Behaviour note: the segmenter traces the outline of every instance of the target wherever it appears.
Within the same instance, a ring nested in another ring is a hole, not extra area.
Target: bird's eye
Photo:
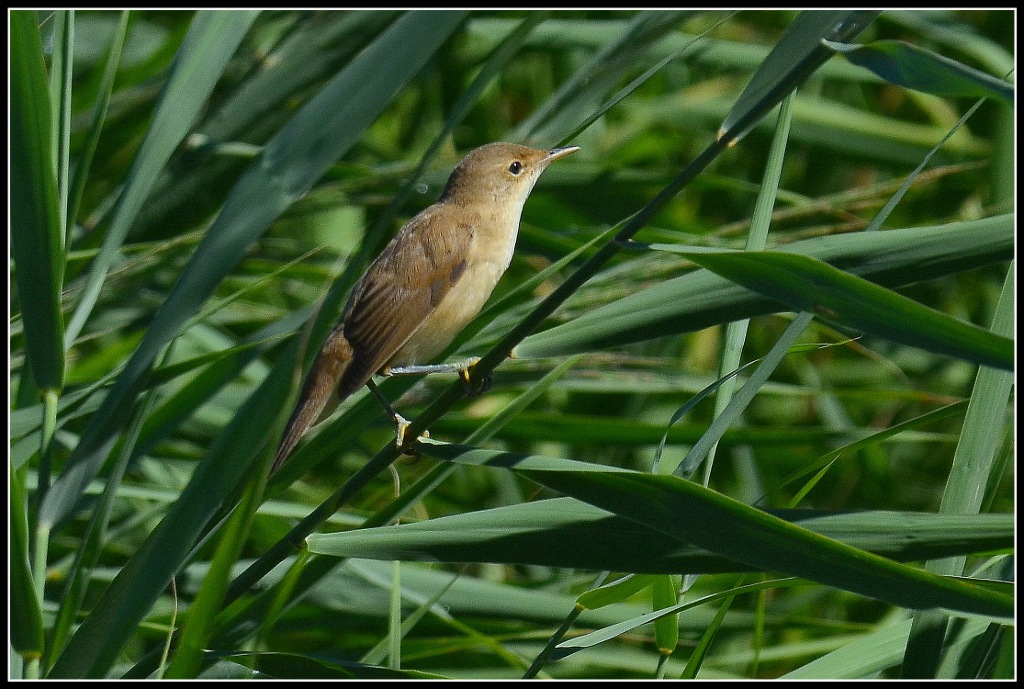
[[[523,168],[522,162],[517,161],[513,161],[510,165],[508,169],[511,174],[518,176],[522,172]]]

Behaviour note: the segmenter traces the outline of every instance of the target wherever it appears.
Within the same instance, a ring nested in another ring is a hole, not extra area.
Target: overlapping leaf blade
[[[556,498],[400,525],[312,535],[307,540],[311,552],[346,557],[452,562],[488,562],[646,573],[683,573],[748,571],[751,567],[693,546],[630,519],[569,498]],[[968,551],[980,552],[1012,546],[1014,521],[1010,515],[954,516],[886,512],[822,513],[809,510],[768,510],[770,514],[861,549],[904,562]]]

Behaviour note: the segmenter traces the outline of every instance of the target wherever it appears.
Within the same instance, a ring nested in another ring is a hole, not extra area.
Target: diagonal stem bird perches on
[[[335,393],[339,403],[366,384],[397,423],[397,446],[404,447],[404,427],[409,424],[394,410],[372,381],[372,376],[457,370],[468,386],[471,365],[428,365],[479,312],[510,263],[517,236],[522,209],[539,176],[550,163],[580,149],[574,146],[544,150],[506,143],[492,143],[471,151],[454,170],[438,202],[413,217],[376,258],[353,289],[342,316],[315,359],[283,435],[271,471],[279,469],[304,434],[319,419]]]

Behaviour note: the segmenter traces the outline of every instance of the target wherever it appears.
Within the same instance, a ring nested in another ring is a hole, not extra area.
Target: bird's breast
[[[513,223],[477,223],[469,231],[473,233],[456,281],[409,340],[388,363],[393,367],[430,363],[480,311],[510,263],[515,245],[519,222],[518,215]]]

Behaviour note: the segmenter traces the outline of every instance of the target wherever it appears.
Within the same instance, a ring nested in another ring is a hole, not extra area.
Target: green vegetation
[[[1014,427],[1013,12],[238,12],[11,11],[10,593],[12,677],[885,678],[1013,677]],[[436,199],[452,167],[467,150],[494,140],[583,149],[546,172],[525,207],[516,257],[486,309],[445,354],[451,361],[478,355],[494,387],[471,400],[455,376],[386,379],[380,386],[423,437],[418,460],[398,459],[392,425],[369,394],[357,393],[304,439],[281,472],[266,474],[304,373],[363,269],[407,218]]]

